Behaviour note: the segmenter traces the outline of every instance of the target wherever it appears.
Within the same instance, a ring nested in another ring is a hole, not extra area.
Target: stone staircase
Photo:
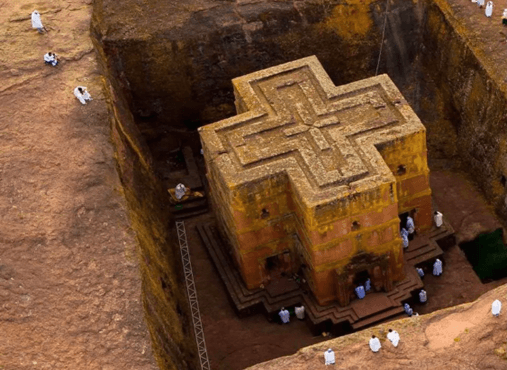
[[[422,288],[423,284],[416,271],[413,264],[406,260],[405,267],[406,276],[404,280],[396,284],[391,292],[369,292],[363,300],[353,300],[349,306],[343,308],[337,304],[333,304],[326,306],[320,306],[314,298],[307,286],[298,284],[288,279],[284,282],[286,286],[282,294],[272,295],[269,288],[250,290],[246,288],[240,275],[227,252],[216,228],[209,224],[197,225],[198,232],[211,257],[218,272],[238,313],[244,315],[260,310],[270,315],[276,314],[281,307],[290,307],[301,304],[305,306],[307,317],[314,326],[328,322],[336,325],[341,323],[348,322],[354,330],[361,329],[397,315],[403,313],[402,303],[411,298],[411,292]],[[428,244],[421,243],[419,247],[414,246],[414,252],[424,249],[424,254],[432,253],[424,246]]]

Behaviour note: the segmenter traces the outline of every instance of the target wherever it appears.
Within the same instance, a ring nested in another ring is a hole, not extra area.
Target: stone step
[[[384,311],[362,320],[356,322],[351,325],[354,330],[362,329],[366,327],[371,325],[376,324],[381,321],[398,315],[404,311],[403,307],[395,307]]]

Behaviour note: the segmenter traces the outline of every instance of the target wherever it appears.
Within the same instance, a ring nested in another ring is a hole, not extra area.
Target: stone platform
[[[299,284],[288,278],[283,278],[279,281],[273,282],[264,289],[247,289],[237,269],[234,265],[225,245],[214,224],[204,224],[196,227],[205,246],[227,289],[228,294],[240,317],[255,312],[262,311],[270,315],[275,315],[281,307],[290,307],[301,304],[304,304],[309,322],[314,328],[327,322],[333,325],[348,324],[354,330],[361,329],[375,324],[403,313],[403,303],[412,298],[412,293],[420,289],[424,286],[415,269],[415,265],[431,264],[435,258],[442,258],[443,252],[439,244],[443,244],[444,248],[454,241],[452,228],[446,221],[441,228],[434,227],[431,231],[415,237],[404,255],[404,263],[405,279],[395,285],[393,290],[389,292],[369,292],[363,300],[355,299],[347,307],[341,307],[336,303],[325,306],[320,306],[312,295],[309,288],[304,284]]]

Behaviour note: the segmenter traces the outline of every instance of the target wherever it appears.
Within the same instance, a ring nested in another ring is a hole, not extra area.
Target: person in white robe
[[[398,332],[391,329],[389,329],[389,334],[388,332],[387,337],[393,345],[395,347],[397,347],[399,343],[400,339]]]
[[[53,66],[56,66],[58,63],[57,57],[55,53],[49,52],[44,55],[44,60],[45,64],[49,64]]]
[[[400,236],[401,236],[403,243],[403,247],[408,249],[409,243],[408,235],[409,235],[408,231],[404,228],[402,228],[400,232]]]
[[[492,314],[496,317],[498,317],[501,311],[501,307],[502,305],[500,301],[499,300],[495,300],[492,304]]]
[[[427,301],[427,294],[425,290],[423,288],[419,293],[419,297],[420,303],[426,303]]]
[[[369,345],[371,350],[375,353],[376,353],[380,350],[381,346],[381,344],[378,338],[374,335],[372,335],[372,337],[369,341]]]
[[[414,233],[415,231],[415,226],[414,221],[412,217],[408,216],[407,219],[406,224],[406,228],[409,234],[410,235]]]
[[[413,310],[408,303],[405,303],[404,305],[404,309],[407,315],[410,317],[413,315]]]
[[[421,268],[416,268],[416,270],[420,278],[423,278],[425,274],[424,273],[423,269]]]
[[[187,190],[184,184],[180,183],[175,187],[175,197],[179,200],[181,200],[185,195]]]
[[[282,323],[284,323],[285,324],[290,322],[290,315],[288,311],[283,307],[282,307],[279,313],[280,319],[281,317]]]
[[[486,17],[490,17],[492,16],[493,8],[493,3],[492,1],[488,1],[486,6],[485,13]]]
[[[370,278],[368,278],[365,283],[364,288],[365,286],[365,291],[368,292],[371,288],[371,282]]]
[[[503,25],[507,25],[507,9],[505,9],[503,10],[502,19],[502,23]]]
[[[90,95],[86,89],[86,87],[80,86],[79,86],[74,89],[74,94],[76,97],[81,103],[81,104],[85,105],[87,100],[89,101],[93,100],[92,99]]]
[[[296,305],[295,310],[296,317],[300,320],[304,320],[305,316],[305,308],[303,305],[299,307],[298,308]]]
[[[335,363],[335,356],[334,351],[331,350],[333,349],[328,349],[324,354],[325,361],[325,365],[334,365]]]
[[[356,287],[355,290],[356,294],[359,299],[363,299],[365,296],[365,290],[363,285]]]
[[[477,6],[478,4],[479,8],[482,8],[484,6],[485,2],[485,0],[477,0]]]
[[[31,16],[32,28],[37,29],[39,33],[43,33],[45,30],[45,28],[42,23],[40,14],[39,14],[37,10],[36,10],[32,12]]]
[[[435,276],[439,276],[441,275],[443,271],[442,262],[438,259],[437,258],[433,265],[433,275]]]
[[[471,0],[472,3],[477,3],[477,0]]]
[[[442,226],[443,222],[443,214],[437,211],[435,211],[434,214],[434,221],[437,228],[440,228]]]

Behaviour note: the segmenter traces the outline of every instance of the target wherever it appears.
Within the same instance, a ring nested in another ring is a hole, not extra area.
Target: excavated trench
[[[207,1],[189,0],[175,3],[164,1],[130,1],[96,0],[92,31],[104,71],[106,90],[110,103],[113,140],[115,144],[118,165],[133,224],[140,243],[139,254],[143,284],[143,301],[157,359],[162,369],[184,369],[197,368],[196,358],[184,288],[182,284],[179,252],[168,210],[167,193],[160,179],[161,168],[169,164],[174,171],[182,170],[177,148],[188,145],[196,154],[200,146],[196,128],[235,114],[232,78],[282,63],[315,54],[336,85],[374,76],[376,72],[389,74],[426,126],[430,166],[464,166],[480,181],[479,185],[499,214],[505,215],[505,180],[507,165],[503,160],[506,150],[505,119],[507,115],[505,92],[489,74],[455,20],[446,13],[443,0],[413,0],[265,1]]]

